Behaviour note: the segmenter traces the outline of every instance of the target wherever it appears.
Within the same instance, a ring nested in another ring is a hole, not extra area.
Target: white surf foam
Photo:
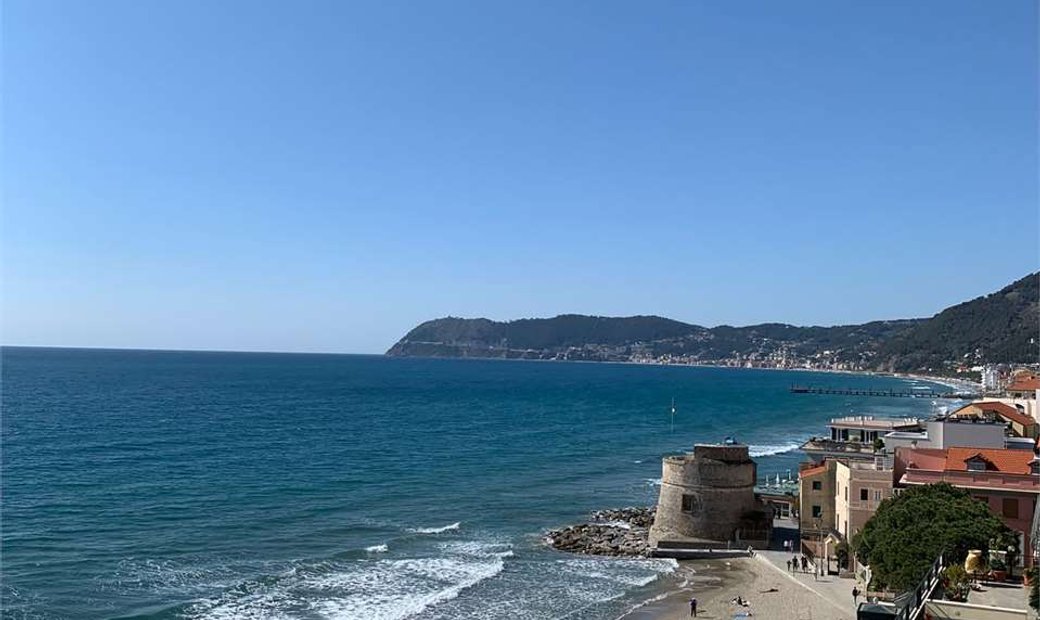
[[[600,522],[596,525],[601,525],[623,529],[628,530],[632,528],[631,524],[625,521],[615,520],[613,521]]]
[[[749,455],[752,457],[760,457],[781,454],[791,452],[799,449],[802,444],[795,442],[791,442],[783,444],[749,445]]]
[[[308,616],[337,619],[402,620],[422,613],[432,606],[458,597],[461,592],[501,573],[512,552],[508,545],[463,543],[455,546],[443,546],[444,556],[400,559],[370,559],[332,568],[332,572],[301,570],[295,577],[271,583],[252,582],[235,587],[219,599],[203,601],[191,610],[192,615],[202,618],[281,618],[298,617],[301,610],[306,610]]]
[[[457,530],[461,527],[461,522],[456,522],[448,525],[438,527],[416,528],[408,528],[408,531],[412,533],[423,534],[433,534],[442,533],[448,531]]]
[[[376,545],[369,546],[365,548],[365,551],[369,553],[384,553],[388,551],[388,544],[378,544]]]

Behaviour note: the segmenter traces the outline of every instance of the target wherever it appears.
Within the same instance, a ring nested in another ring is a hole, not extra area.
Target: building
[[[1031,549],[1031,525],[1040,492],[1040,458],[1030,451],[966,447],[952,447],[945,450],[905,448],[896,449],[894,467],[895,478],[900,486],[931,484],[945,482],[968,491],[977,499],[986,503],[994,514],[1000,517],[1008,527],[1018,533],[1022,540],[1021,550]]]
[[[1038,391],[1040,391],[1040,376],[1031,371],[1016,373],[1013,377],[1006,389],[1008,397],[1017,400],[1029,400],[1036,401]]]
[[[981,382],[984,392],[989,393],[995,393],[1000,389],[1001,381],[1001,374],[999,366],[992,364],[987,364],[981,370]]]
[[[873,462],[858,461],[838,462],[835,468],[835,529],[844,539],[849,540],[859,532],[876,511],[881,502],[893,495],[893,471],[885,466],[882,459],[877,459]]]
[[[803,468],[799,473],[799,499],[800,503],[799,526],[803,533],[808,532],[818,533],[822,529],[831,530],[834,523],[835,471],[837,460],[827,460],[821,464]]]
[[[820,465],[805,468],[800,473],[801,512],[799,522],[803,550],[810,556],[831,559],[834,554],[834,546],[843,540],[849,540],[861,530],[877,509],[881,502],[893,495],[893,472],[882,457],[869,461],[854,459],[844,461],[829,458]],[[838,569],[851,568],[847,566]]]
[[[854,459],[873,460],[875,452],[874,444],[876,440],[894,431],[909,432],[921,431],[921,420],[914,418],[876,418],[872,416],[849,416],[832,419],[829,424],[830,437],[814,437],[801,446],[801,450],[807,454],[817,465],[827,459]]]
[[[1037,420],[1024,413],[1024,407],[1017,407],[1007,403],[993,400],[987,401],[972,402],[950,413],[948,417],[956,419],[972,419],[1004,422],[1014,436],[1027,438],[1035,440],[1038,435],[1038,427]],[[977,445],[975,444],[951,444],[955,445]]]
[[[704,547],[713,542],[729,542],[745,545],[763,546],[768,543],[772,525],[772,513],[754,494],[757,468],[746,445],[728,444],[724,445],[695,445],[693,453],[663,458],[661,485],[656,515],[649,533],[650,547]]]
[[[1030,440],[1018,441],[1008,436],[1006,423],[1001,420],[972,416],[955,417],[952,416],[925,421],[923,430],[915,431],[894,431],[884,435],[885,452],[892,456],[897,448],[912,447],[930,449],[943,449],[951,447],[964,446],[999,449],[1004,448],[1019,448],[1032,449],[1034,443]]]

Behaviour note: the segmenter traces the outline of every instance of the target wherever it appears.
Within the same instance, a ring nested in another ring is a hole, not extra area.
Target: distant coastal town
[[[999,377],[1022,365],[1035,365],[1040,359],[1040,339],[1036,330],[1040,320],[1040,274],[1033,273],[991,294],[952,306],[927,319],[884,320],[854,325],[808,326],[768,323],[738,327],[726,326],[704,327],[657,316],[612,317],[577,315],[498,321],[452,317],[428,320],[412,329],[386,352],[388,356],[511,359],[600,362],[806,370],[904,373],[982,381],[994,390]]]

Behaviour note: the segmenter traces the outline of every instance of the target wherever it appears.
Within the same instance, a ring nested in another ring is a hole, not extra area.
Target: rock
[[[629,507],[627,508],[602,510],[591,513],[589,522],[547,532],[545,541],[556,549],[578,553],[596,555],[642,557],[648,555],[648,530],[653,522],[655,508]]]

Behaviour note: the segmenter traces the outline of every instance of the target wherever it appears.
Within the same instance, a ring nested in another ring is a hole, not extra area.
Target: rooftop
[[[945,470],[950,471],[968,471],[967,462],[974,459],[982,459],[992,466],[993,470],[1005,473],[1027,475],[1031,474],[1031,466],[1034,456],[1031,452],[1018,450],[977,448],[965,447],[953,447],[948,450]]]
[[[967,464],[970,461],[980,459],[987,463],[986,470],[1018,475],[1029,475],[1034,457],[1032,451],[986,448],[962,447],[952,447],[948,449],[912,449],[902,448],[898,450],[900,456],[907,464],[908,469],[916,469],[936,471],[969,471]]]
[[[969,403],[950,414],[950,417],[955,417],[962,418],[981,414],[985,416],[992,416],[1001,417],[1007,420],[1023,425],[1023,427],[1030,427],[1038,421],[1011,406],[1004,403],[1000,403],[989,401],[985,401],[980,403]]]
[[[916,418],[877,418],[873,416],[846,416],[844,417],[831,419],[829,426],[837,428],[882,430],[893,430],[900,429],[915,428],[919,426],[920,420]]]
[[[1007,387],[1007,391],[1034,391],[1040,389],[1040,378],[1033,376],[1018,377]]]

